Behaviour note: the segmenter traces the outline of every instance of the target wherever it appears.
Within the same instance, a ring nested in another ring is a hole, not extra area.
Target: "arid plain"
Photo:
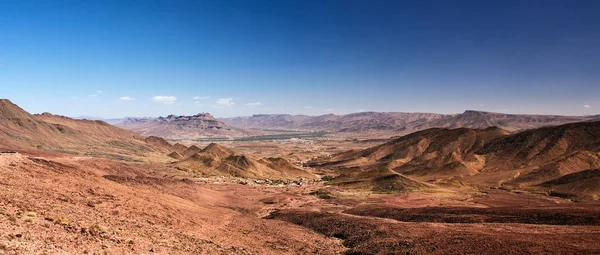
[[[0,229],[0,254],[587,254],[600,253],[600,117],[513,115],[470,111],[454,115],[390,113],[366,113],[316,116],[265,115],[217,120],[209,114],[145,119],[128,118],[112,125],[102,121],[78,120],[46,113],[33,115],[7,100],[0,100]]]

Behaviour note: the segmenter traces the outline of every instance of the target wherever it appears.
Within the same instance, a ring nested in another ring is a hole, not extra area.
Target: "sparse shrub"
[[[22,219],[26,222],[33,222],[33,218],[31,217],[25,217]]]
[[[128,242],[128,246],[129,244],[130,246],[135,244],[134,240],[129,240]]]
[[[69,224],[69,220],[66,216],[62,215],[60,216],[58,216],[55,220],[54,218],[54,223],[56,224],[63,225],[67,225]]]
[[[327,175],[323,176],[321,178],[322,181],[327,181],[325,182],[331,181],[335,179],[335,177]]]
[[[34,218],[37,217],[37,213],[36,213],[32,211],[31,211],[27,213],[26,216]]]
[[[107,228],[104,226],[100,225],[96,223],[97,224],[92,225],[89,229],[89,231],[92,236],[100,236],[106,233],[107,232]]]
[[[324,190],[321,189],[314,191],[308,194],[313,195],[314,195],[322,199],[330,199],[334,198],[331,192]]]
[[[0,244],[0,250],[3,251],[7,250],[8,247],[4,244]]]
[[[16,217],[11,215],[11,216],[8,217],[8,220],[13,223],[16,223],[17,219]]]

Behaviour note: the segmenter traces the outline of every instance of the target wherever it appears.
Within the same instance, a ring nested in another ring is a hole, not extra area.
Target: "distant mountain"
[[[400,135],[435,127],[452,128],[464,127],[469,128],[483,128],[495,126],[511,132],[539,127],[559,125],[568,123],[595,120],[600,120],[600,116],[570,116],[548,115],[529,115],[496,113],[468,110],[461,114],[410,113],[392,112],[365,112],[342,115],[336,115],[332,114],[317,116],[274,114],[267,114],[230,118],[220,118],[223,122],[235,127],[250,129],[281,129],[304,130],[317,130],[334,132],[361,133],[377,132],[392,135]]]
[[[149,118],[126,118],[122,121],[114,125],[130,130],[145,136],[156,136],[168,139],[191,139],[216,137],[223,138],[230,138],[247,136],[260,133],[256,131],[250,131],[239,128],[232,127],[216,119],[210,113],[202,113],[191,116],[184,116],[168,115],[167,117]]]
[[[345,183],[353,181],[347,177],[359,174],[361,183],[365,181],[365,176],[378,177],[382,169],[389,169],[394,173],[433,183],[466,183],[480,186],[514,188],[528,188],[535,189],[542,187],[548,190],[553,190],[555,185],[570,196],[599,197],[600,193],[597,174],[575,174],[585,170],[600,168],[600,121],[589,121],[527,130],[511,134],[505,130],[496,127],[483,129],[457,128],[459,129],[434,128],[421,131],[400,137],[378,146],[358,151],[350,151],[311,162],[311,166],[338,170]],[[582,185],[590,185],[587,189]]]
[[[596,120],[600,120],[600,117],[596,116],[572,116],[550,115],[540,115],[510,114],[476,111],[468,110],[461,114],[454,115],[436,120],[434,120],[419,126],[412,126],[416,129],[421,129],[427,127],[460,128],[460,127],[475,128],[498,127],[511,132],[548,126],[554,126],[569,123]]]
[[[345,115],[338,115],[330,114],[318,116],[295,115],[279,114],[264,114],[245,117],[225,118],[221,118],[220,120],[232,126],[254,129],[284,129],[307,130],[318,130],[342,132],[357,132],[369,130],[395,130],[403,127],[412,122],[424,122],[445,117],[441,114],[421,113],[364,112]]]

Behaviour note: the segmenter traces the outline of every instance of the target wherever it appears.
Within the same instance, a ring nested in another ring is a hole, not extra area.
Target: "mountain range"
[[[398,134],[406,134],[433,127],[456,128],[462,127],[471,128],[483,128],[495,126],[511,132],[540,127],[600,119],[600,115],[590,116],[534,115],[497,113],[468,110],[460,114],[412,113],[392,112],[363,112],[344,115],[337,115],[331,114],[316,116],[277,114],[263,114],[244,117],[224,118],[218,119],[229,125],[236,127],[248,129],[274,129],[313,130],[347,133],[384,132]]]
[[[430,128],[475,128],[498,127],[510,132],[514,132],[547,126],[552,126],[576,122],[600,120],[600,115],[584,116],[509,114],[468,110],[460,114],[414,113],[392,112],[364,112],[341,115],[330,114],[318,116],[280,114],[262,114],[244,117],[222,118],[215,118],[208,113],[201,113],[190,116],[169,115],[165,117],[147,117],[143,118],[131,117],[120,119],[109,119],[110,123],[146,136],[157,136],[173,140],[181,139],[216,138],[236,138],[265,134],[261,131],[275,131],[279,132],[296,131],[324,131],[350,137],[355,136],[365,136],[373,138],[385,138],[408,134]]]

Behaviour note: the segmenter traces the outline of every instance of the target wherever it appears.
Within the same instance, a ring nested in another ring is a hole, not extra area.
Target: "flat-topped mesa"
[[[194,117],[201,118],[207,120],[215,120],[214,115],[213,117],[210,113],[206,112],[204,113],[199,113],[195,115],[192,116]]]
[[[472,115],[477,116],[491,114],[490,112],[481,111],[473,110],[465,110],[463,114],[464,115]]]
[[[171,114],[164,117],[161,116],[155,119],[158,121],[161,122],[169,122],[190,121],[202,121],[213,122],[217,122],[217,120],[209,113],[197,113],[199,114],[191,115],[192,116],[180,115]]]

